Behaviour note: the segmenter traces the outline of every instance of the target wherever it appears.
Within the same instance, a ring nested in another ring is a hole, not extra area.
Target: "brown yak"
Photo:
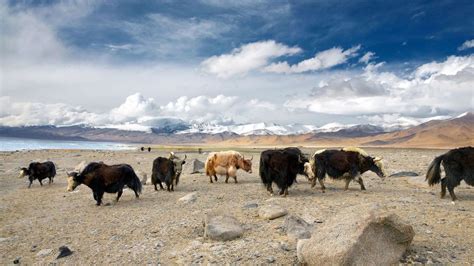
[[[205,165],[206,175],[210,177],[210,182],[213,183],[212,176],[217,182],[217,175],[225,175],[226,177],[225,183],[229,183],[228,182],[229,177],[233,177],[236,184],[238,182],[237,180],[236,173],[238,169],[242,169],[248,173],[252,173],[252,162],[253,156],[249,159],[245,159],[243,155],[236,151],[222,151],[220,152],[216,152],[210,153],[206,161]]]

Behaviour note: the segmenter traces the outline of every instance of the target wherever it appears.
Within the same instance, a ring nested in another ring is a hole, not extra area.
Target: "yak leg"
[[[357,182],[360,184],[361,188],[361,190],[366,190],[366,188],[365,187],[362,179],[361,176],[358,176]]]
[[[97,198],[95,198],[97,202],[96,205],[99,206],[102,204],[102,199],[104,192],[97,192],[95,193],[96,197]]]
[[[284,196],[283,194],[284,197],[288,196],[288,187],[287,187],[284,192]]]
[[[326,188],[324,184],[324,180],[323,179],[319,179],[318,177],[318,180],[321,186],[322,193],[325,193],[325,190]]]
[[[41,186],[43,186],[42,181],[43,180],[39,179],[38,180]]]
[[[312,179],[311,182],[311,188],[314,188],[316,184],[316,177]]]
[[[47,177],[49,178],[49,184],[53,183],[52,182],[52,181],[51,177]]]
[[[121,196],[123,192],[123,190],[119,190],[117,195],[116,202],[118,202],[120,197],[121,197]]]
[[[155,183],[154,186],[155,191],[158,191],[157,186]]]
[[[209,177],[210,181],[210,183],[214,183],[213,182],[211,174]],[[216,178],[216,180],[217,180],[217,179]]]
[[[217,183],[218,180],[216,173],[215,175],[214,173],[214,178]]]
[[[228,183],[229,175],[230,174],[226,173],[226,178],[225,183]]]
[[[272,184],[271,182],[267,184],[267,191],[272,195],[273,195],[273,191]]]
[[[287,188],[288,187],[284,187],[280,189],[279,195],[285,196],[283,195],[285,195],[285,191]]]
[[[445,197],[446,193],[446,186],[447,188],[446,179],[444,178],[442,179],[441,180],[441,190],[440,197],[443,198]]]
[[[233,176],[234,180],[234,183],[238,183],[237,178],[236,176]]]
[[[455,194],[454,193],[454,187],[448,185],[447,187],[450,195],[452,199],[453,202],[457,200],[457,198]]]
[[[164,188],[161,182],[159,182],[160,189],[163,190],[164,190]]]
[[[171,191],[174,191],[174,186],[173,181],[170,186],[171,187]]]
[[[351,181],[352,180],[347,178],[345,181],[346,182],[345,185],[345,189],[343,190],[347,191],[349,187],[349,184]]]
[[[33,179],[30,178],[29,180],[30,182],[28,188],[30,188],[33,182]]]

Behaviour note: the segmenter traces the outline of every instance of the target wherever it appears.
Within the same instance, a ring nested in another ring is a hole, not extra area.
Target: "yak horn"
[[[251,160],[253,160],[253,154],[250,159]]]
[[[384,158],[380,157],[376,157],[375,156],[374,161],[380,161]]]
[[[187,156],[185,153],[183,161],[184,160],[186,160]]]

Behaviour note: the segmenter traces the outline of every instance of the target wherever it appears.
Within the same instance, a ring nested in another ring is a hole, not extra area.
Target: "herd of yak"
[[[314,188],[318,180],[323,193],[325,189],[324,180],[327,175],[331,178],[344,180],[346,191],[350,182],[354,180],[360,184],[361,189],[366,190],[361,175],[367,171],[372,171],[382,178],[386,176],[381,157],[370,157],[364,150],[354,147],[349,147],[338,150],[332,150],[328,149],[316,151],[309,159],[298,148],[290,147],[291,148],[266,150],[261,153],[260,160],[259,174],[266,189],[273,195],[272,183],[276,184],[280,190],[279,194],[284,196],[288,195],[288,188],[295,182],[298,174],[306,176]],[[127,164],[107,165],[101,162],[92,162],[79,171],[68,173],[68,191],[72,191],[78,186],[83,184],[91,188],[97,205],[101,204],[104,193],[117,193],[117,202],[121,196],[125,186],[133,190],[137,199],[142,189],[142,184],[132,167]],[[469,185],[474,186],[474,147],[465,147],[451,150],[435,158],[430,165],[426,174],[426,179],[430,186],[441,182],[441,197],[443,198],[448,190],[453,201],[457,199],[453,190],[463,180]],[[237,184],[237,170],[241,169],[249,173],[252,172],[252,158],[246,159],[241,153],[234,151],[210,152],[205,164],[206,175],[210,178],[211,183],[218,180],[217,175],[226,176],[225,183],[231,176]],[[154,160],[151,179],[155,189],[158,190],[157,185],[164,189],[162,182],[166,185],[168,191],[174,191],[174,185],[178,185],[180,176],[187,157],[181,158],[171,152],[169,158],[159,157]],[[34,180],[37,179],[42,186],[42,179],[49,178],[49,183],[53,182],[56,171],[54,163],[48,161],[43,163],[36,162],[30,163],[29,168],[21,168],[20,177],[29,176],[29,188]],[[441,178],[441,162],[445,171],[445,177]]]

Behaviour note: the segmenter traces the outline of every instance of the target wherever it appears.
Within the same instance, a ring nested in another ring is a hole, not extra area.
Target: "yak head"
[[[252,173],[252,162],[253,156],[249,159],[245,159],[243,156],[242,160],[242,164],[241,168],[245,171],[249,173]]]
[[[23,167],[23,168],[20,169],[20,172],[18,178],[23,178],[21,177],[29,176],[30,174],[30,173],[29,169]]]
[[[370,157],[369,160],[371,160],[371,166],[369,170],[375,173],[380,177],[382,178],[386,177],[386,173],[383,162],[381,157],[376,157],[374,158]]]
[[[68,182],[67,191],[70,192],[74,191],[76,187],[80,185],[81,183],[79,180],[79,173],[77,172],[66,172],[67,176],[68,176],[67,179]]]
[[[181,159],[172,153],[170,153],[170,159],[173,163],[174,168],[175,172],[175,176],[174,181],[175,179],[175,184],[177,185],[179,181],[179,178],[182,172],[183,166],[185,164],[187,156],[185,155],[183,159]]]

